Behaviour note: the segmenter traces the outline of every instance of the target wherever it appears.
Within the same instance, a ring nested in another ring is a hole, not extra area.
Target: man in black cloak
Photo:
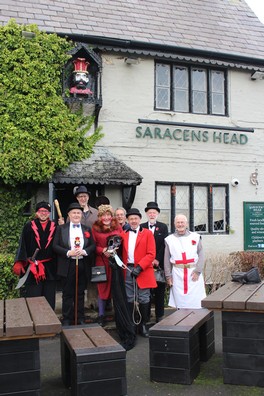
[[[43,201],[36,204],[36,218],[26,223],[22,231],[13,269],[13,272],[17,275],[21,277],[25,274],[30,265],[30,269],[28,275],[23,285],[20,290],[21,297],[35,297],[44,296],[47,300],[52,308],[55,309],[56,291],[56,272],[57,272],[55,255],[52,248],[53,240],[56,228],[55,223],[49,219],[51,208],[50,203]],[[37,248],[38,250],[35,261],[31,259]]]

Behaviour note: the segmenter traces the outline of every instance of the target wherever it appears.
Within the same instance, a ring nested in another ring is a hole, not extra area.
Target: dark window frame
[[[189,226],[190,231],[194,231],[194,187],[207,187],[207,195],[208,203],[207,201],[208,217],[208,232],[201,232],[202,235],[223,235],[230,234],[230,224],[229,193],[229,185],[224,183],[199,183],[177,182],[155,181],[155,200],[158,201],[157,190],[159,186],[170,186],[171,195],[170,197],[171,205],[170,218],[170,222],[169,229],[174,233],[174,220],[176,212],[175,195],[172,193],[173,187],[182,186],[189,186],[189,211],[190,215],[188,220]],[[225,187],[225,230],[221,231],[214,230],[213,217],[213,187]]]
[[[155,79],[154,88],[154,111],[165,111],[172,112],[181,113],[181,111],[175,110],[174,98],[173,71],[173,67],[183,67],[187,68],[188,82],[188,103],[189,107],[187,111],[182,113],[199,114],[227,117],[229,115],[228,92],[228,76],[227,69],[223,68],[211,67],[203,65],[173,63],[158,61],[156,61],[154,71],[154,81]],[[193,112],[193,107],[192,94],[193,90],[192,75],[192,69],[201,69],[206,71],[207,95],[207,110],[205,113],[197,112]],[[170,89],[169,96],[170,104],[168,110],[157,106],[157,99],[156,95],[157,83],[156,85],[157,77],[157,65],[161,64],[166,65],[170,67]],[[214,72],[218,71],[224,74],[224,114],[213,113],[212,108],[212,74],[213,70]]]

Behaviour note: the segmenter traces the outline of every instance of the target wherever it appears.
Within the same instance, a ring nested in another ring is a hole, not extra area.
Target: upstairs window
[[[226,71],[222,70],[203,68],[204,67],[184,66],[174,65],[162,63],[156,63],[155,82],[155,108],[158,110],[164,110],[200,114],[227,115],[226,92]]]

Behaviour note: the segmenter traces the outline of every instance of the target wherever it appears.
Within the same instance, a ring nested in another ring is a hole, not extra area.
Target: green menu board
[[[260,251],[264,251],[264,202],[243,202],[244,208],[244,250]]]

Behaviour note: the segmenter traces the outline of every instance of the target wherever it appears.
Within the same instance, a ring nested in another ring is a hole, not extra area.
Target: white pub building
[[[71,96],[85,104],[87,110],[93,107],[97,124],[103,127],[104,136],[97,144],[93,155],[81,163],[71,164],[67,170],[56,173],[50,183],[39,188],[47,199],[59,198],[63,211],[74,198],[72,192],[75,185],[84,184],[92,192],[91,205],[99,195],[107,195],[113,207],[137,207],[145,218],[144,209],[148,201],[157,201],[161,211],[159,220],[165,222],[172,233],[174,216],[182,212],[188,217],[191,230],[195,230],[202,235],[205,253],[226,253],[242,250],[264,250],[264,27],[244,0],[139,0],[41,1],[28,0],[24,2],[11,0],[7,3],[0,1],[0,20],[3,25],[11,18],[22,24],[36,23],[41,30],[67,36],[77,43],[71,62],[76,58],[86,59],[89,63],[91,94]]]

